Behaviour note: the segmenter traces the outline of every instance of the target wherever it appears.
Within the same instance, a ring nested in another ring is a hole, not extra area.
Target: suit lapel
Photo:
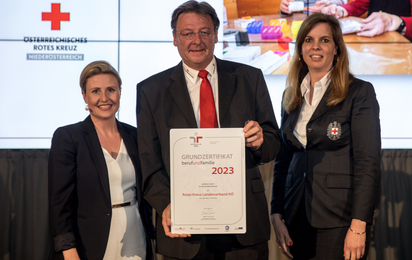
[[[179,108],[181,112],[186,118],[192,127],[197,127],[196,119],[194,114],[192,105],[187,87],[186,81],[184,75],[182,63],[181,61],[174,69],[172,73],[170,78],[172,82],[168,89],[170,94]]]
[[[330,106],[327,106],[327,101],[329,97],[331,86],[329,86],[319,103],[308,123],[316,119],[321,116],[325,113],[330,109]]]
[[[110,204],[111,204],[110,193],[109,183],[108,176],[108,172],[102,149],[93,123],[89,115],[83,122],[83,129],[92,158],[96,168],[105,194]]]
[[[299,106],[288,115],[284,123],[283,122],[284,126],[282,128],[284,132],[284,133],[287,137],[287,140],[291,141],[293,145],[299,148],[302,148],[303,146],[295,136],[293,133],[299,117],[301,109],[301,106]]]
[[[219,113],[220,125],[223,127],[230,127],[230,125],[225,125],[224,119],[227,112],[230,106],[236,86],[237,80],[236,75],[233,73],[231,68],[226,66],[222,61],[216,58],[218,74],[218,79]]]

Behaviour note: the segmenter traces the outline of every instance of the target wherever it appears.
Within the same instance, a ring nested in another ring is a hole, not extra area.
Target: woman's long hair
[[[327,106],[333,106],[341,102],[346,98],[349,88],[349,83],[353,80],[353,76],[349,70],[349,58],[345,43],[344,44],[342,33],[339,22],[334,16],[321,13],[314,13],[304,20],[297,35],[295,46],[295,53],[291,61],[286,82],[286,88],[282,104],[285,111],[289,113],[301,105],[302,95],[300,86],[303,80],[309,71],[307,65],[302,58],[302,46],[305,39],[314,26],[320,23],[325,23],[330,26],[332,33],[333,40],[337,49],[337,55],[335,55],[333,62],[333,69],[331,73],[330,95],[327,101]]]

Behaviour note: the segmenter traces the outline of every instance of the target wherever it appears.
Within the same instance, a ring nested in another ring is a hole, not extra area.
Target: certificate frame
[[[170,165],[171,199],[171,232],[178,234],[246,234],[246,192],[245,141],[243,128],[210,128],[204,129],[194,128],[170,129]]]

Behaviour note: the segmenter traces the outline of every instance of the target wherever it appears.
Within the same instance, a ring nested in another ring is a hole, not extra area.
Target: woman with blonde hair
[[[271,207],[271,217],[276,235],[276,240],[285,255],[290,259],[366,259],[370,241],[374,210],[380,183],[380,151],[381,147],[379,113],[379,107],[373,87],[370,83],[356,78],[349,72],[349,59],[338,20],[334,16],[316,13],[305,19],[298,33],[295,48],[295,54],[292,59],[287,79],[287,86],[283,96],[281,128],[283,142],[281,150],[275,162]]]
[[[151,209],[142,196],[142,180],[137,145],[137,129],[127,124],[118,121],[115,116],[120,106],[121,80],[116,70],[108,63],[104,61],[96,61],[87,65],[82,72],[80,78],[81,90],[89,116],[82,122],[58,128],[53,136],[49,157],[48,172],[50,225],[53,239],[53,245],[49,259],[83,259],[134,260],[149,259],[153,258],[151,239],[154,233],[151,217]]]

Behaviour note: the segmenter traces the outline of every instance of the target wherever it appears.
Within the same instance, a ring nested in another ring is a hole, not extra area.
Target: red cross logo
[[[332,131],[332,133],[336,135],[338,131],[338,129],[337,128],[333,128]]]
[[[51,6],[51,12],[49,13],[46,12],[42,12],[42,21],[51,21],[51,30],[60,30],[60,22],[63,21],[70,21],[70,13],[61,13],[60,10],[60,3],[52,3]]]

